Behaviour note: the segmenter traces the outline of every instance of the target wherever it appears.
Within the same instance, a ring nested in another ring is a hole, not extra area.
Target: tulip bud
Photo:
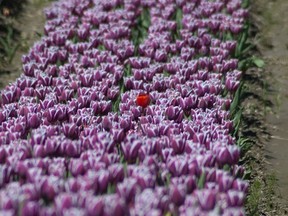
[[[103,214],[104,206],[104,202],[102,198],[96,197],[90,197],[86,199],[85,204],[87,210],[88,216],[101,216]]]
[[[120,198],[117,194],[112,194],[114,195],[106,195],[104,198],[105,202],[104,200],[105,205],[104,206],[104,214],[102,215],[107,216],[112,215],[116,216],[120,216],[128,214],[127,213],[127,207],[126,207],[124,199]]]
[[[233,183],[233,189],[244,192],[245,193],[249,192],[248,191],[248,189],[249,185],[248,182],[238,179],[235,179]]]
[[[222,175],[217,181],[219,186],[219,190],[222,192],[226,192],[232,187],[234,179],[232,179],[234,178],[228,175]]]
[[[185,186],[180,184],[181,185],[170,185],[169,188],[169,192],[171,201],[178,206],[180,206],[184,203],[186,194],[186,190]]]
[[[29,113],[27,117],[27,122],[29,127],[34,129],[38,127],[39,127],[39,126],[41,122],[40,118],[38,117],[40,116],[34,113],[32,114]]]
[[[237,191],[233,190],[229,190],[227,193],[227,200],[229,207],[239,207],[243,206],[245,197],[244,193],[242,192]]]
[[[100,192],[102,193],[106,192],[107,188],[109,183],[110,175],[109,171],[103,170],[99,171],[97,174],[97,178],[99,189]]]
[[[136,160],[136,159],[138,156],[138,151],[140,148],[142,144],[141,145],[141,141],[140,141],[134,140],[136,141],[129,142],[125,142],[121,143],[122,153],[123,151],[124,156],[127,161],[132,161]]]
[[[42,145],[34,145],[33,148],[34,155],[37,159],[37,157],[44,158],[46,155],[46,151],[44,146]]]
[[[79,137],[79,133],[80,133],[79,129],[76,124],[72,123],[65,123],[67,124],[63,124],[63,132],[65,136],[70,138],[73,139],[77,139]]]
[[[124,178],[124,169],[122,164],[113,164],[108,167],[108,168],[110,175],[111,182],[114,184],[117,184],[118,182],[122,182]]]
[[[179,176],[188,174],[188,165],[187,161],[179,158],[173,158],[168,162],[167,166],[169,170],[172,175],[172,176],[177,177]]]
[[[79,175],[83,175],[85,173],[86,169],[85,169],[83,161],[80,159],[72,159],[70,160],[69,169],[71,173],[74,177]]]
[[[21,211],[21,215],[26,216],[35,216],[39,215],[40,206],[38,202],[37,202],[32,201],[25,203],[22,208]]]
[[[196,194],[199,203],[202,209],[202,210],[207,211],[214,209],[216,202],[216,195],[215,191],[207,189],[204,189],[197,191]]]
[[[126,203],[130,203],[134,199],[137,192],[138,191],[137,180],[133,178],[125,178],[123,182],[118,184],[117,183],[116,191],[118,195],[124,199],[125,199]]]

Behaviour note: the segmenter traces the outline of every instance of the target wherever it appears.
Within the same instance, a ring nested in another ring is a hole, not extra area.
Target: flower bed
[[[231,134],[234,128],[229,109],[235,93],[239,86],[242,72],[238,70],[238,60],[234,58],[237,43],[236,39],[242,30],[248,12],[241,8],[241,0],[210,1],[204,0],[183,1],[163,0],[159,1],[137,0],[113,0],[109,1],[91,0],[61,0],[45,11],[47,19],[44,35],[23,58],[23,73],[17,81],[7,86],[2,92],[0,120],[0,214],[10,215],[177,215],[244,215],[244,202],[249,183],[240,179],[245,171],[239,165],[240,150]]]

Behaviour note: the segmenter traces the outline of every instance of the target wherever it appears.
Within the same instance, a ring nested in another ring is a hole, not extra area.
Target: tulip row
[[[237,37],[243,26],[248,11],[241,8],[242,0],[209,1],[205,0],[182,1],[166,0],[157,1],[135,0],[75,0],[55,2],[46,12],[45,36],[23,58],[23,73],[16,82],[7,86],[1,93],[0,124],[0,213],[10,215],[166,215],[245,215],[243,205],[248,186],[247,182],[240,179],[244,173],[243,167],[238,166],[240,151],[231,135],[233,127],[229,110],[233,95],[239,87],[241,76],[237,59],[232,58],[238,43],[234,40],[227,40],[226,35]],[[227,96],[222,95],[226,90]]]
[[[151,13],[158,8],[162,8],[160,4],[150,8],[152,21],[149,29],[147,38],[139,48],[140,58],[130,58],[130,63],[132,70],[132,76],[123,78],[126,91],[123,95],[119,108],[122,115],[132,115],[132,120],[136,125],[134,135],[136,140],[126,139],[120,145],[126,161],[132,163],[138,160],[143,164],[154,165],[165,184],[169,181],[170,201],[178,211],[172,208],[162,209],[160,215],[167,211],[182,215],[245,215],[242,207],[248,183],[237,180],[235,184],[241,186],[236,188],[232,186],[235,177],[244,175],[241,167],[235,166],[239,160],[239,149],[234,145],[235,141],[230,135],[233,129],[232,123],[229,119],[229,110],[231,99],[221,97],[224,88],[231,93],[236,91],[240,83],[241,71],[237,71],[238,63],[237,59],[230,59],[236,48],[236,41],[222,41],[211,36],[208,31],[198,26],[197,29],[189,29],[185,24],[185,18],[204,7],[213,8],[214,4],[203,1],[191,11],[185,11],[186,3],[176,5],[183,11],[183,29],[180,29],[180,39],[173,40],[173,34],[169,28],[161,28],[158,22],[169,27],[170,20],[166,17],[166,12]],[[135,104],[135,98],[144,92],[149,92],[152,104],[144,109]],[[226,165],[233,167],[232,176],[221,172],[225,177],[220,180],[210,176],[212,172],[217,172],[214,167],[222,168]],[[142,215],[150,215],[150,209],[160,210],[158,205],[149,204],[147,208],[134,208]],[[213,9],[215,13],[224,9]],[[157,53],[161,53],[161,59],[157,57]],[[164,8],[170,8],[168,3]],[[192,174],[194,180],[190,179]],[[130,138],[130,134],[125,137]]]

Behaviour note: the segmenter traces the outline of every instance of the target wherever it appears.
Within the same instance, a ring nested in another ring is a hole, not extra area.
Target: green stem
[[[177,8],[175,13],[174,18],[177,24],[176,32],[174,32],[172,33],[173,37],[174,42],[175,41],[179,39],[181,39],[180,32],[180,31],[182,28],[182,23],[183,13],[181,9],[182,8]]]
[[[132,29],[132,40],[135,47],[135,55],[137,56],[139,55],[138,52],[139,45],[147,38],[148,32],[149,27],[151,22],[150,17],[150,12],[148,8],[143,8],[142,12],[138,18],[135,25]]]

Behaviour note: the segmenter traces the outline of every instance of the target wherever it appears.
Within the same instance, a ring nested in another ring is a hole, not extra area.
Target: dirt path
[[[16,81],[17,76],[18,78],[22,71],[22,66],[21,59],[22,55],[28,53],[29,49],[33,44],[36,41],[40,39],[39,34],[43,34],[45,19],[43,9],[52,2],[48,0],[27,0],[25,4],[23,5],[23,9],[19,16],[14,22],[14,26],[20,33],[20,37],[18,40],[20,46],[15,55],[11,63],[12,64],[5,65],[5,69],[6,73],[2,73],[0,77],[0,88],[5,87],[8,83]]]
[[[268,163],[267,168],[272,172],[274,172],[278,180],[279,192],[287,205],[288,201],[288,18],[287,14],[288,8],[288,0],[279,0],[271,1],[261,0],[262,8],[259,8],[259,11],[262,24],[260,35],[260,44],[259,42],[260,51],[266,63],[265,72],[269,74],[267,82],[268,84],[268,95],[265,96],[275,105],[271,108],[267,108],[267,120],[268,130],[271,134],[271,139],[267,142],[265,147]]]

